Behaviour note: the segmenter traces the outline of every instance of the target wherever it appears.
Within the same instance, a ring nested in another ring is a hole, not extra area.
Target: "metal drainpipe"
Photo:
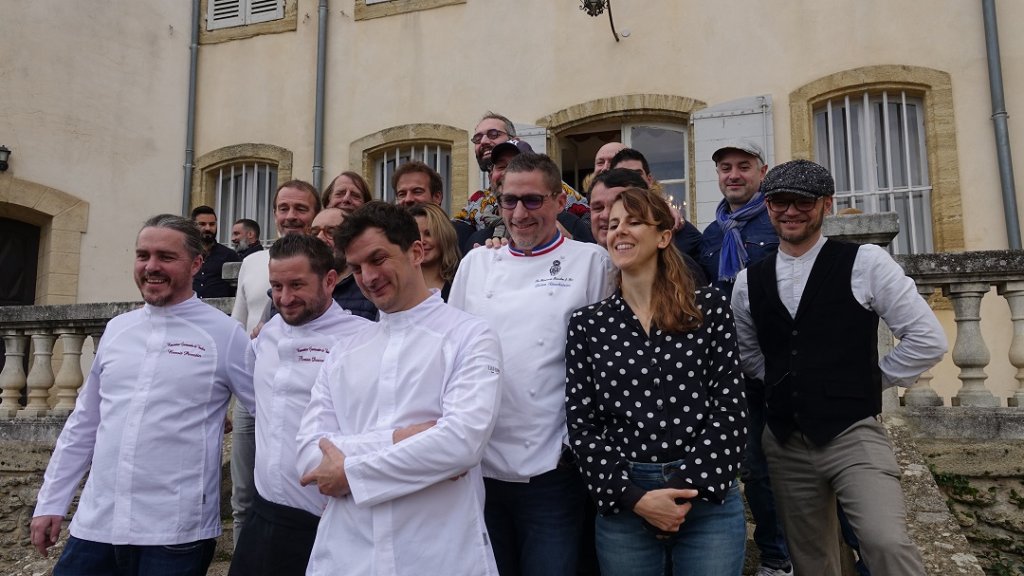
[[[1022,246],[1018,216],[1008,124],[1004,96],[996,13],[994,0],[982,0],[988,68],[997,152],[997,156],[1009,249],[1019,250]]]
[[[200,0],[192,0],[192,22],[190,52],[190,63],[189,74],[185,155],[182,204],[182,216],[189,216],[192,182],[192,175],[194,167],[194,139],[196,88],[198,52],[199,47],[200,7]]]
[[[319,0],[318,17],[317,71],[316,86],[315,121],[314,154],[314,159],[312,171],[314,189],[321,190],[323,167],[323,138],[326,49],[328,6],[328,0]]]

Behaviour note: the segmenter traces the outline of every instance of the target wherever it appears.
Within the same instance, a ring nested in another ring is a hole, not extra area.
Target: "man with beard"
[[[270,248],[269,276],[274,304],[279,312],[264,325],[251,347],[256,405],[255,495],[250,515],[234,552],[229,574],[243,576],[301,576],[305,573],[320,517],[329,500],[314,487],[301,487],[296,469],[297,446],[295,440],[302,414],[310,398],[310,391],[320,369],[336,344],[349,340],[367,321],[344,310],[330,298],[337,278],[332,250],[320,240],[306,235],[285,235]]]
[[[213,208],[203,205],[195,208],[191,213],[191,217],[201,232],[203,249],[203,263],[198,273],[192,279],[192,288],[199,298],[208,298],[231,297],[234,291],[231,285],[222,278],[222,269],[225,262],[238,262],[243,259],[234,251],[222,245],[216,241],[217,231],[217,217]]]
[[[514,124],[505,116],[488,111],[478,123],[471,139],[478,164],[482,172],[490,172],[493,165],[491,154],[495,147],[505,142],[517,142]],[[501,218],[496,200],[495,183],[492,179],[488,188],[478,191],[471,195],[465,208],[454,215],[453,219],[468,222],[478,231],[493,225]],[[562,181],[561,186],[566,195],[565,211],[585,221],[585,226],[589,226],[589,209],[586,199]],[[464,253],[467,246],[463,245]]]
[[[255,455],[255,434],[253,417],[244,407],[236,403],[233,412],[233,437],[231,453],[232,503],[235,543],[244,525],[245,518],[255,490],[253,486],[253,471]],[[260,251],[244,260],[239,270],[238,287],[231,316],[243,325],[247,333],[252,334],[271,302],[268,292],[269,288],[269,251]],[[320,210],[319,194],[311,184],[300,180],[291,180],[280,185],[275,193],[272,202],[274,217],[279,236],[294,234],[305,235],[309,233],[314,218]]]
[[[925,575],[920,555],[907,533],[900,472],[880,416],[882,388],[910,384],[942,358],[948,346],[941,326],[913,282],[885,250],[877,246],[849,244],[828,239],[820,231],[825,215],[831,212],[835,181],[824,167],[806,160],[793,160],[769,170],[760,186],[771,222],[780,239],[779,251],[738,272],[732,298],[743,372],[766,383],[767,427],[761,440],[771,475],[771,484],[788,541],[795,574],[841,574],[836,504],[838,500],[860,542],[861,557],[874,574]],[[899,341],[886,357],[878,358],[877,330],[880,317]]]
[[[98,347],[92,368],[51,455],[30,527],[31,542],[42,555],[58,538],[62,521],[85,473],[90,472],[69,530],[71,534],[53,574],[120,574],[132,576],[205,576],[221,530],[219,496],[223,421],[232,392],[248,409],[255,409],[251,373],[244,362],[249,340],[238,323],[196,298],[191,287],[192,278],[202,265],[202,242],[199,230],[191,220],[166,214],[149,219],[136,237],[134,277],[146,305],[109,320]]]
[[[494,559],[484,525],[479,460],[492,430],[500,398],[501,356],[498,340],[484,321],[447,305],[427,288],[420,268],[423,252],[416,220],[402,207],[372,201],[348,216],[336,235],[337,247],[343,251],[363,292],[382,311],[379,323],[366,323],[348,346],[336,345],[321,369],[300,426],[298,467],[303,485],[316,484],[320,492],[330,497],[319,527],[307,572],[312,576],[417,574],[455,576],[495,576]]]
[[[260,241],[260,234],[261,230],[259,224],[251,219],[243,218],[236,221],[232,228],[231,242],[239,256],[243,259],[250,254],[264,249]]]

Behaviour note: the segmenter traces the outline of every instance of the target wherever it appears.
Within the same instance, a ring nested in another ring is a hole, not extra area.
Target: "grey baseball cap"
[[[738,139],[727,142],[713,153],[712,157],[713,161],[717,163],[722,155],[729,150],[737,150],[758,158],[763,164],[767,164],[764,152],[759,145],[752,141],[744,139]]]

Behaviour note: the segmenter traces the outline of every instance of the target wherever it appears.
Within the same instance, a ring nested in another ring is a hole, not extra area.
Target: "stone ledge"
[[[968,281],[989,283],[1019,280],[1024,276],[1024,250],[989,250],[951,253],[946,252],[897,256],[896,260],[900,263],[906,273],[919,284],[935,285]]]
[[[991,441],[996,440],[1019,441],[1024,440],[1024,410],[1016,408],[994,407],[962,407],[906,407],[890,415],[895,421],[907,425],[914,438],[949,439],[959,439],[979,441]]]
[[[11,329],[23,329],[37,327],[92,327],[99,323],[103,325],[112,318],[120,314],[139,308],[144,304],[140,301],[133,302],[116,302],[35,306],[10,306],[0,307],[0,330]],[[234,297],[206,299],[203,301],[229,315],[232,309]]]

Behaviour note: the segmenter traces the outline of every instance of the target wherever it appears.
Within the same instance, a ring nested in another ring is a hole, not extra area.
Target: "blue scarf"
[[[723,236],[720,254],[718,281],[734,282],[738,272],[745,267],[748,257],[743,240],[740,233],[746,223],[755,218],[765,209],[765,202],[762,194],[759,190],[743,207],[733,212],[728,212],[729,204],[723,199],[716,208],[716,219],[722,230]]]

